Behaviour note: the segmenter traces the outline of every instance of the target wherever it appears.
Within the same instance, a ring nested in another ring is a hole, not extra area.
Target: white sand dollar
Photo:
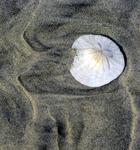
[[[119,46],[113,41],[107,37],[100,35],[95,35],[89,34],[91,35],[85,35],[81,36],[73,43],[72,48],[76,50],[76,55],[70,69],[70,71],[73,77],[79,82],[84,85],[91,87],[99,87],[109,83],[113,80],[115,79],[122,73],[125,66],[124,56],[120,50]]]

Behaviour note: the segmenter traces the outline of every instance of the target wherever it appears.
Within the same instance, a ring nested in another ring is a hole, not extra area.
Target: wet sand
[[[1,36],[0,41],[0,110],[0,150],[93,150],[140,150],[140,120],[139,116],[140,98],[140,49],[140,1],[136,0],[132,1],[128,0],[76,0],[21,0],[0,0],[0,32]],[[100,34],[108,36],[113,39],[119,44],[125,54],[126,60],[126,66],[124,71],[121,76],[109,84],[99,88],[89,88],[77,82],[71,75],[69,71],[69,66],[70,62],[67,58],[71,46],[75,39],[82,34]]]

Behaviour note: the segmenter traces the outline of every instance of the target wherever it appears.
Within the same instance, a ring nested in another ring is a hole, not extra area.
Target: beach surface
[[[140,150],[140,0],[45,0],[0,0],[0,93],[0,150]],[[126,62],[126,66],[123,73],[116,79],[107,85],[97,88],[89,88],[77,82],[72,76],[69,71],[69,67],[71,63],[67,57],[73,42],[81,35],[87,34],[98,34],[105,35],[113,39],[120,47],[124,54]]]

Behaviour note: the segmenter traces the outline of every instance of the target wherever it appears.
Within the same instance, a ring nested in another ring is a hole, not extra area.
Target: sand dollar
[[[109,38],[105,36],[101,35],[95,35],[89,34],[91,35],[85,35],[81,36],[77,39],[75,41],[72,46],[72,48],[76,50],[76,55],[74,56],[74,60],[71,66],[70,71],[73,77],[79,82],[84,85],[91,87],[99,87],[105,85],[109,83],[118,77],[123,71],[125,66],[125,62],[123,53],[121,51],[119,46],[113,41]]]

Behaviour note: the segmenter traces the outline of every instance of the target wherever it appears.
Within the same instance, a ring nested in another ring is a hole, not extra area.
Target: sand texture
[[[140,0],[0,0],[0,93],[0,150],[140,150]],[[71,62],[69,58],[69,50],[75,39],[84,34],[92,34],[90,33],[106,35],[115,40],[121,47],[125,53],[126,61],[126,66],[122,75],[108,85],[98,88],[89,88],[77,82],[71,75],[69,71],[69,67]]]

